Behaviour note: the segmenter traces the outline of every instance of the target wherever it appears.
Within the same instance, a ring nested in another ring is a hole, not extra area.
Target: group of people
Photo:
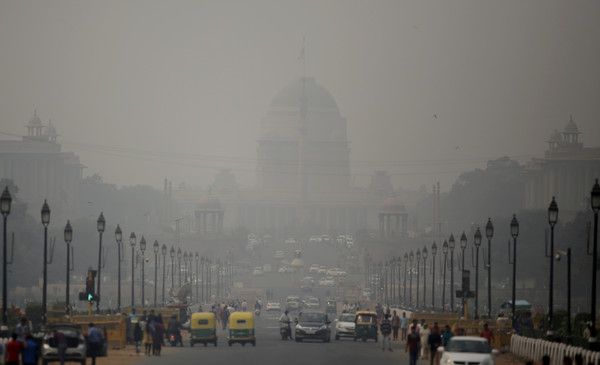
[[[142,343],[144,346],[146,356],[160,356],[166,332],[164,322],[161,314],[156,315],[152,309],[148,315],[146,311],[144,311],[141,317],[138,316],[134,308],[130,316],[130,321],[133,328],[133,340],[135,344],[136,354],[139,356],[141,352]],[[169,327],[173,326],[170,322],[174,322],[179,329],[179,323],[174,316],[169,322]]]

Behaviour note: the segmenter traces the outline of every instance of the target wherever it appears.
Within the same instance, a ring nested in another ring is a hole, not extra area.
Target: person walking
[[[11,340],[5,344],[6,349],[5,354],[5,365],[19,365],[19,356],[22,350],[26,348],[26,344],[17,340],[17,334],[15,331],[11,336]]]
[[[38,359],[38,346],[33,339],[32,335],[28,333],[25,338],[26,340],[26,347],[22,355],[22,359],[23,365],[37,365]],[[64,359],[64,352],[63,354],[63,361]],[[61,363],[62,364],[65,362]]]
[[[488,328],[488,323],[484,323],[483,329],[479,337],[486,338],[490,344],[491,345],[494,340],[494,334],[492,330]]]
[[[408,323],[408,319],[406,316],[406,312],[403,312],[400,320],[401,338],[402,341],[406,340],[407,334]]]
[[[139,322],[136,322],[134,328],[133,333],[133,337],[135,345],[137,357],[138,356],[140,355],[142,341],[143,339],[143,331],[141,326]]]
[[[65,355],[68,345],[66,336],[61,332],[57,330],[54,330],[53,335],[53,339],[57,348],[58,357],[61,365],[64,365],[65,359]]]
[[[410,332],[407,337],[406,342],[405,352],[409,352],[410,362],[409,360],[409,365],[416,365],[418,357],[420,342],[420,336],[416,332],[417,328],[414,326],[410,328]]]
[[[420,343],[422,344],[420,352],[420,358],[426,360],[429,358],[429,351],[428,346],[425,345],[428,343],[429,336],[431,333],[427,323],[425,323],[422,328],[420,332]]]
[[[385,351],[386,343],[387,341],[387,346],[389,351],[391,352],[393,351],[391,347],[390,336],[392,329],[391,323],[389,319],[389,315],[387,314],[386,313],[380,325],[380,329],[382,336],[382,351]]]
[[[92,358],[92,365],[96,365],[96,357],[100,355],[101,346],[102,342],[102,335],[99,329],[95,327],[94,323],[90,323],[89,328],[87,333],[87,337],[88,343],[90,347],[90,351],[89,352]]]
[[[395,310],[394,309],[391,322],[393,334],[393,338],[392,336],[393,341],[397,341],[398,339],[398,333],[400,325],[400,319],[397,315]]]
[[[443,333],[442,334],[442,346],[446,347],[445,346],[449,343],[448,342],[454,335],[452,331],[451,330],[449,325],[446,325]]]
[[[435,365],[439,364],[439,354],[437,350],[442,344],[442,340],[439,327],[437,322],[434,322],[434,325],[428,338],[427,344],[429,345],[430,357],[429,356],[430,361],[430,365]]]

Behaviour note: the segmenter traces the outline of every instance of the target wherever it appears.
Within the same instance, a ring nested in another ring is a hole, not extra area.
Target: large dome
[[[301,108],[301,100],[303,93],[303,82],[307,103],[307,108],[319,108],[334,109],[339,112],[337,104],[334,98],[329,91],[320,85],[312,78],[301,78],[291,83],[281,90],[274,98],[271,103],[271,107],[286,107]]]

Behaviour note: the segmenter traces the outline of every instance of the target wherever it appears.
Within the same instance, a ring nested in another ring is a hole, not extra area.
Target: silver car
[[[83,365],[86,363],[86,356],[87,350],[85,337],[83,335],[79,326],[69,323],[59,323],[49,325],[47,333],[44,335],[41,350],[42,365],[46,365],[50,362],[55,362],[59,361],[58,354],[58,349],[54,339],[54,331],[60,332],[67,338],[67,348],[65,354],[65,361],[72,362],[79,362]]]
[[[495,357],[498,353],[498,350],[492,349],[487,339],[478,337],[460,336],[455,336],[450,339],[445,348],[441,347],[437,349],[440,354],[440,364],[466,364],[495,365]]]

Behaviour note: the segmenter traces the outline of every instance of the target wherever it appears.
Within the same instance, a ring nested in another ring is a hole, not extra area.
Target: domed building
[[[401,237],[406,235],[407,215],[408,217],[404,204],[399,198],[393,196],[385,200],[378,215],[380,237],[388,238]]]
[[[219,199],[211,194],[208,194],[201,199],[195,212],[196,226],[199,233],[206,235],[208,234],[219,235],[223,234],[224,210]]]

